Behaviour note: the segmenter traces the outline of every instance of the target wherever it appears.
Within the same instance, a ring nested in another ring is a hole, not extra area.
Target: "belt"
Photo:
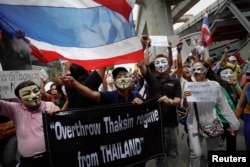
[[[42,154],[38,154],[31,157],[25,157],[21,156],[21,159],[25,161],[33,161],[43,159],[48,155],[45,153],[40,153]]]

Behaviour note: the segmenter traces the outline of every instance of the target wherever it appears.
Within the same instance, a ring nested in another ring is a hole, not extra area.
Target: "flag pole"
[[[204,47],[204,54],[203,52],[205,60],[209,57],[209,53],[208,46],[210,46],[212,43],[212,37],[209,26],[208,12],[208,8],[206,8],[205,13],[203,20],[202,26],[201,29],[201,38],[202,44]]]

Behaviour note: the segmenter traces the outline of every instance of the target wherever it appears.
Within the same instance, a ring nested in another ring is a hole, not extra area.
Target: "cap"
[[[227,59],[230,61],[236,61],[236,58],[233,56],[231,56]]]
[[[49,91],[51,86],[54,82],[50,82],[52,81],[48,82],[47,82],[44,87],[45,91],[45,92]]]
[[[116,76],[119,72],[124,71],[124,72],[128,72],[128,70],[126,68],[122,67],[118,67],[116,68],[112,71],[112,74],[115,79],[116,77]]]

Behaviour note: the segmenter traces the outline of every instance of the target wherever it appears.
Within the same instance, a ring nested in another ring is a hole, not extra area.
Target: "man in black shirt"
[[[179,106],[181,101],[181,87],[180,82],[177,78],[172,78],[169,74],[171,67],[168,62],[168,57],[162,54],[157,54],[154,60],[155,69],[157,72],[157,76],[153,75],[148,68],[144,62],[147,58],[137,65],[140,69],[142,74],[143,74],[144,78],[149,86],[149,93],[151,97],[159,96],[159,100],[162,112],[162,120],[164,128],[164,137],[165,141],[166,157],[160,157],[156,159],[156,163],[157,167],[178,167],[178,152],[177,141],[178,121],[178,117],[176,111],[176,106]]]

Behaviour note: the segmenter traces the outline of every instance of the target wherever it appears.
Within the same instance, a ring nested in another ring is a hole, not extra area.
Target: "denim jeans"
[[[249,151],[250,151],[250,114],[245,114],[244,125],[244,134],[245,138],[246,150]]]
[[[202,142],[204,139],[204,138],[197,133],[193,133],[193,129],[191,128],[189,128],[188,131],[189,140],[190,150],[190,162],[189,167],[200,167],[200,159],[202,155]],[[218,137],[205,139],[206,143],[207,147],[207,151],[213,151],[220,150],[219,147],[219,143],[221,138],[220,136]]]
[[[12,162],[12,161],[16,160],[17,150],[17,140],[16,136],[12,136],[7,138],[1,139],[0,144],[0,166],[3,165],[1,166],[6,166]]]
[[[156,158],[156,166],[159,167],[178,167],[178,144],[177,139],[178,131],[178,127],[171,128],[169,127],[164,127],[164,144],[166,151],[166,156]]]

